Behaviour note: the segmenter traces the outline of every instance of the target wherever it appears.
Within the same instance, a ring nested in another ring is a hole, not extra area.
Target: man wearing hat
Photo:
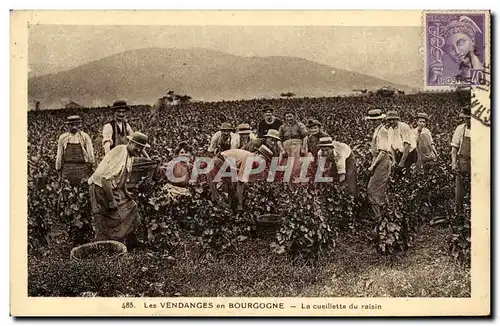
[[[350,147],[344,143],[332,140],[332,138],[327,136],[319,139],[318,146],[319,150],[318,155],[326,158],[326,163],[328,175],[338,180],[339,183],[347,186],[347,190],[352,196],[356,196],[357,181],[356,174],[356,161],[353,153]]]
[[[419,170],[423,169],[424,164],[431,161],[435,161],[437,158],[437,153],[432,137],[431,131],[426,127],[429,117],[426,113],[417,113],[417,127],[411,130],[415,139],[417,156],[417,160],[416,165]]]
[[[416,142],[411,129],[408,124],[401,122],[398,112],[393,110],[387,112],[387,116],[385,118],[387,122],[387,127],[390,146],[395,155],[397,165],[401,168],[408,168],[415,163],[417,160]]]
[[[126,118],[127,111],[130,109],[126,102],[122,100],[118,100],[113,103],[112,108],[114,112],[114,119],[104,125],[102,133],[103,141],[104,153],[107,154],[110,150],[119,145],[125,145],[128,143],[127,136],[131,136],[133,132],[131,126],[127,123]]]
[[[465,195],[465,185],[467,181],[470,181],[470,176],[471,162],[470,157],[471,151],[470,128],[471,124],[470,120],[471,114],[471,110],[469,105],[462,108],[462,111],[459,116],[464,120],[464,123],[459,125],[455,130],[451,143],[452,151],[451,149],[452,170],[455,174],[455,212],[458,213],[462,211],[463,200]]]
[[[321,124],[318,120],[314,119],[309,119],[307,123],[308,135],[304,140],[303,152],[317,158],[319,149],[318,145],[320,138],[329,137],[327,133],[322,130]]]
[[[208,150],[208,152],[215,154],[219,153],[226,150],[233,149],[238,149],[240,142],[240,136],[236,133],[233,132],[233,128],[229,122],[225,122],[221,124],[219,129],[211,138],[210,144]]]
[[[269,129],[267,133],[264,137],[264,145],[265,145],[273,152],[273,156],[277,157],[280,156],[281,150],[280,146],[279,146],[278,142],[281,141],[280,135],[278,130],[273,129]]]
[[[367,117],[366,115],[365,120],[373,122],[377,125],[374,132],[371,145],[372,158],[372,162],[368,170],[372,174],[367,187],[367,195],[374,214],[374,220],[377,221],[381,218],[383,207],[387,206],[388,200],[387,194],[389,179],[394,161],[393,153],[388,140],[388,131],[386,127],[382,122],[386,116],[380,109],[369,110]]]
[[[68,116],[66,123],[69,131],[64,133],[59,137],[56,158],[56,170],[61,178],[68,180],[72,183],[78,183],[83,179],[87,179],[89,176],[96,163],[95,160],[92,141],[89,135],[81,130],[82,126],[82,121],[79,115]]]
[[[263,140],[270,129],[279,130],[280,126],[284,123],[281,120],[274,116],[273,112],[273,108],[269,105],[265,105],[262,111],[263,113],[263,118],[258,124],[257,133],[257,137],[261,140]]]
[[[258,140],[256,136],[252,131],[250,125],[247,123],[243,123],[238,125],[236,134],[237,133],[239,136],[239,144],[238,148],[253,152],[258,148]]]
[[[219,201],[220,196],[215,183],[221,182],[236,182],[236,195],[238,203],[237,210],[240,211],[243,209],[243,199],[244,185],[249,182],[251,171],[255,166],[255,165],[266,164],[262,171],[258,175],[254,175],[254,180],[265,174],[264,170],[266,169],[267,163],[272,160],[273,154],[271,150],[266,145],[261,145],[255,153],[253,153],[240,149],[233,149],[221,152],[213,159],[213,169],[208,175],[209,184],[212,194],[212,201]],[[228,179],[220,173],[227,174],[227,167],[229,167],[233,173],[232,176],[236,176],[236,181],[232,178]]]
[[[106,154],[94,173],[89,179],[91,203],[94,220],[95,240],[113,240],[122,241],[133,232],[139,221],[137,205],[126,188],[126,182],[132,170],[132,164],[133,158],[139,156],[145,148],[149,148],[148,138],[145,134],[138,132],[134,132],[131,136],[127,136],[128,141],[128,145],[117,145]]]

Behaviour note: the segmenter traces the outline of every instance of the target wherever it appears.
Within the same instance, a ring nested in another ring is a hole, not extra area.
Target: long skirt
[[[138,226],[140,219],[138,212],[137,204],[133,200],[126,196],[122,189],[116,189],[112,191],[119,208],[115,210],[109,210],[109,201],[103,188],[93,183],[90,187],[90,194],[94,219],[95,240],[110,240],[123,241]]]
[[[345,175],[345,180],[347,192],[351,194],[352,196],[356,196],[357,192],[357,172],[356,161],[353,153],[352,152],[346,160],[345,165],[346,172]],[[335,181],[339,180],[337,168],[335,164],[332,164],[329,174]]]

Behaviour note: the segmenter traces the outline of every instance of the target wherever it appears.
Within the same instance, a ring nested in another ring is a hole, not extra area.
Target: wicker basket
[[[127,188],[135,188],[142,181],[147,180],[151,180],[160,162],[156,161],[145,160],[145,161],[137,159],[133,163],[131,175],[127,181]]]
[[[89,243],[76,247],[71,250],[71,259],[75,261],[81,261],[87,259],[92,259],[104,255],[110,255],[113,257],[124,255],[127,251],[127,247],[122,243],[117,241],[109,240],[104,241],[98,241]]]

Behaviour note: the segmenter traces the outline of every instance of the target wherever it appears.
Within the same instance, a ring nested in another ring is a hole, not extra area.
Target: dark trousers
[[[418,154],[416,149],[413,149],[408,155],[404,164],[404,168],[407,169],[417,162],[418,158]],[[395,153],[396,165],[398,165],[403,155],[403,153],[398,151],[398,152]]]
[[[464,198],[466,194],[466,184],[469,182],[470,185],[470,158],[464,157],[458,157],[457,161],[459,168],[459,173],[456,174],[455,179],[455,213],[461,213],[463,206]]]

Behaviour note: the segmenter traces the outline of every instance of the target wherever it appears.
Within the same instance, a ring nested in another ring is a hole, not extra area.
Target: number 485
[[[131,302],[125,302],[127,303],[123,303],[122,306],[123,309],[132,308],[134,308],[134,304]]]

